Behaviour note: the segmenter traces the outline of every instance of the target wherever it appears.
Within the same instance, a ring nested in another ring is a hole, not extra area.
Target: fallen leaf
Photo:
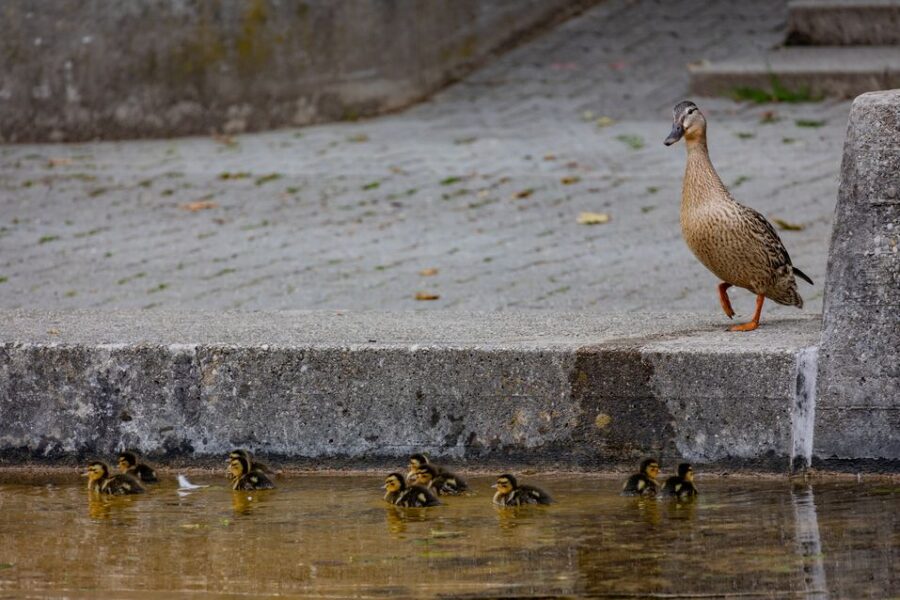
[[[213,209],[218,207],[218,204],[216,202],[208,200],[199,200],[181,205],[180,208],[191,212],[197,212],[203,210]]]
[[[415,299],[419,301],[430,301],[437,300],[441,297],[437,294],[426,292],[417,292],[415,295]]]
[[[530,188],[514,193],[513,197],[517,199],[527,198],[533,194],[534,190]]]
[[[543,160],[547,161],[551,161],[556,160],[557,157],[555,155],[551,154],[548,154],[543,157]]]
[[[229,147],[233,147],[237,146],[237,141],[231,136],[227,135],[213,134],[212,137],[214,141],[218,143]]]
[[[47,330],[47,334],[52,335],[59,335],[59,333],[60,333],[58,329],[53,328]]]
[[[427,268],[422,270],[418,273],[422,276],[433,276],[437,274],[439,269],[435,268]]]
[[[571,185],[577,183],[581,180],[581,178],[577,176],[567,176],[569,177],[564,177],[560,180],[563,185]]]
[[[598,127],[607,127],[615,124],[615,121],[611,118],[607,116],[601,116],[595,122]]]
[[[51,167],[64,166],[71,165],[73,161],[71,158],[50,158],[48,161],[47,166],[53,168]]]
[[[788,222],[779,218],[773,218],[772,220],[781,230],[792,231],[800,231],[805,229],[805,225],[800,224],[796,224]]]
[[[610,221],[610,216],[605,213],[583,212],[578,216],[577,222],[580,224],[587,225],[605,224]]]

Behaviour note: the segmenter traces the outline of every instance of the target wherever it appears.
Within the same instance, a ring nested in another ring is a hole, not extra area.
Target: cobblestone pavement
[[[224,138],[0,147],[0,308],[371,309],[473,310],[538,309],[603,311],[690,310],[719,313],[716,280],[692,257],[681,238],[678,213],[684,146],[663,147],[673,105],[687,95],[686,63],[755,51],[778,43],[786,20],[785,2],[610,0],[507,54],[427,102],[402,113],[371,120]],[[815,288],[800,284],[809,311],[820,312],[828,243],[849,103],[755,105],[720,99],[696,99],[709,118],[712,161],[738,200],[803,229],[780,233],[796,264],[816,280]],[[583,211],[608,213],[609,223],[584,226],[576,221]],[[738,290],[732,294],[738,313],[751,313],[752,295]],[[767,311],[793,316],[795,309],[769,307]],[[416,300],[419,291],[437,300]]]

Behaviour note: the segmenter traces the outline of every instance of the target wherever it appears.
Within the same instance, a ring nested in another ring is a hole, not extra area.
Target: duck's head
[[[651,479],[655,480],[659,473],[660,469],[659,462],[654,458],[648,458],[641,462],[640,468],[640,472],[647,476]]]
[[[387,476],[382,487],[388,492],[391,493],[402,491],[406,486],[405,480],[402,474],[398,473],[392,473]]]
[[[507,474],[503,474],[498,477],[492,488],[496,489],[499,494],[508,494],[517,488],[517,480],[513,475]]]
[[[430,463],[428,459],[424,454],[418,453],[410,456],[409,461],[408,467],[411,472],[415,472],[421,467]]]
[[[227,470],[230,477],[234,479],[238,479],[250,471],[250,463],[244,456],[238,456],[240,457],[230,458]]]
[[[95,482],[100,481],[108,477],[109,477],[109,469],[107,465],[99,460],[89,463],[86,472],[82,475],[88,478],[89,485]]]
[[[239,458],[243,458],[248,461],[252,461],[252,456],[248,450],[242,449],[235,449],[230,451],[228,457],[228,461]]]
[[[415,472],[416,477],[415,482],[420,485],[428,486],[434,479],[437,475],[437,470],[431,464],[423,464]]]
[[[127,472],[129,468],[134,467],[137,463],[137,457],[135,453],[128,451],[123,451],[118,454],[117,461],[117,465],[121,472]]]
[[[705,134],[706,126],[706,121],[696,104],[690,101],[682,101],[675,106],[673,110],[673,125],[670,133],[663,143],[668,147],[678,141],[683,137],[688,141],[694,140]]]
[[[693,469],[690,463],[681,463],[678,467],[678,476],[685,481],[692,482],[693,480]]]

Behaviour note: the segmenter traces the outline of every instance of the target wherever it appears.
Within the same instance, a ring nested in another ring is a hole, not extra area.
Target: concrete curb
[[[217,456],[236,446],[298,460],[363,464],[425,450],[438,457],[469,461],[511,461],[546,466],[610,466],[658,453],[662,459],[785,469],[803,443],[804,431],[812,429],[811,412],[799,410],[803,358],[819,341],[820,321],[816,316],[767,320],[759,331],[744,335],[727,333],[725,319],[694,315],[606,315],[533,313],[471,314],[437,313],[343,313],[331,311],[229,314],[118,313],[3,313],[0,328],[0,454],[14,461],[38,459],[60,462],[131,447],[156,457]]]

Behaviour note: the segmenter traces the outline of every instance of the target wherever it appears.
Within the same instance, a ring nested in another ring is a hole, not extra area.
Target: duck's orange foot
[[[734,332],[751,331],[757,329],[759,323],[752,321],[747,323],[739,325],[732,326],[729,330]]]
[[[718,285],[720,302],[723,310],[728,317],[731,318],[735,315],[735,313],[731,305],[727,290],[732,285],[724,282]]]
[[[754,330],[758,327],[762,308],[765,298],[763,295],[757,295],[756,304],[756,309],[753,318],[750,322],[743,324],[734,326],[730,328],[730,331],[750,331]]]

